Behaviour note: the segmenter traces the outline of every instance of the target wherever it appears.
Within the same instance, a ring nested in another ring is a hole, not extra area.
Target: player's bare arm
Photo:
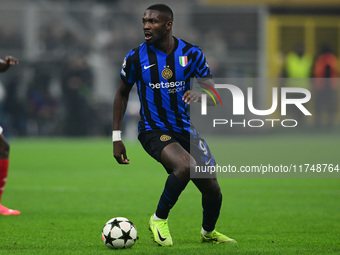
[[[114,100],[113,113],[113,131],[120,131],[122,127],[122,123],[125,113],[129,97],[129,94],[131,90],[131,86],[126,85],[121,79],[120,84]],[[117,141],[113,142],[113,155],[119,164],[129,164],[129,159],[127,158],[126,149],[124,143],[120,140],[121,141]]]
[[[6,56],[5,60],[1,59],[0,60],[0,72],[4,72],[11,66],[15,65],[19,63],[18,59],[15,58],[11,56]]]

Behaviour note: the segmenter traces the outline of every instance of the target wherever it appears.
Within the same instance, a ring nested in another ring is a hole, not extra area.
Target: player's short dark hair
[[[150,6],[145,10],[156,10],[163,13],[167,16],[168,16],[169,20],[173,21],[173,12],[170,7],[164,4],[155,4]]]

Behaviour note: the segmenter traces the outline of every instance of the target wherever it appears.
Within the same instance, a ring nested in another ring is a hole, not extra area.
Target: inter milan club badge
[[[187,65],[188,61],[187,56],[180,56],[179,58],[179,62],[182,67],[185,67]]]
[[[165,134],[161,136],[160,139],[163,143],[164,142],[167,141],[171,139],[171,136],[165,135]]]
[[[171,70],[171,68],[170,70],[168,65],[166,68],[166,69],[163,70],[161,74],[164,79],[170,79],[172,77],[173,73]]]

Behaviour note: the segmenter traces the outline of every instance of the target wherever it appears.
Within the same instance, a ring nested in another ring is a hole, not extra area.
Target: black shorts
[[[179,143],[196,161],[197,165],[208,165],[212,166],[215,165],[215,160],[207,144],[204,139],[199,136],[199,134],[195,135],[184,135],[180,133],[158,130],[153,131],[141,132],[138,137],[139,140],[146,152],[156,160],[159,162],[161,162],[160,156],[163,149],[169,144],[175,142]],[[167,172],[171,174],[172,170],[166,168]]]

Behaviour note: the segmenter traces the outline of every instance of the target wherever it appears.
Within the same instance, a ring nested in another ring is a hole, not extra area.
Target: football
[[[102,232],[102,238],[105,245],[110,248],[115,249],[129,248],[133,246],[137,238],[137,230],[135,226],[131,221],[126,218],[122,217],[116,217],[109,220],[104,226]]]

